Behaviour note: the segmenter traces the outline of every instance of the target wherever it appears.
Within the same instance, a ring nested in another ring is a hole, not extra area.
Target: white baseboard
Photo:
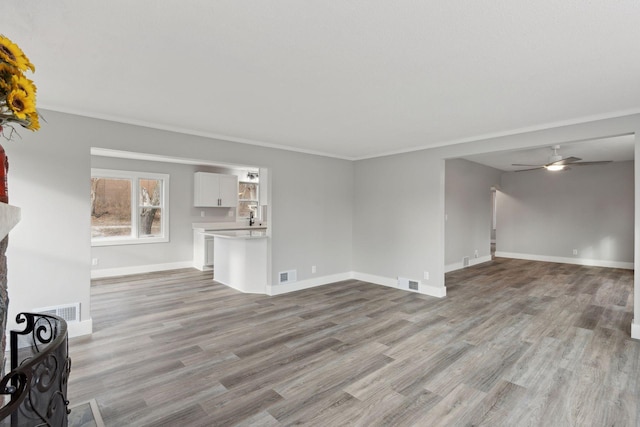
[[[631,338],[636,339],[640,339],[640,323],[636,323],[635,319],[634,319],[631,324]]]
[[[353,274],[353,278],[359,280],[393,288],[400,289],[398,286],[398,280],[396,279],[373,275],[364,273],[354,272]],[[446,287],[442,286],[442,287],[426,285],[421,282],[420,289],[420,293],[431,296],[441,298],[446,296]]]
[[[301,281],[288,284],[274,285],[267,288],[267,294],[273,296],[329,284],[347,280],[354,279],[388,287],[399,289],[397,279],[356,272],[345,272]],[[446,288],[421,284],[420,289],[422,294],[437,297],[442,297],[446,296]]]
[[[470,258],[469,262],[469,266],[471,266],[491,261],[491,255],[487,255],[477,258]],[[447,273],[465,268],[463,265],[462,261],[454,263],[445,265],[445,273]]]
[[[91,279],[119,276],[133,274],[137,274],[185,268],[193,268],[193,261],[184,261],[182,262],[178,262],[158,264],[153,264],[136,266],[102,269],[97,269],[91,270]]]
[[[397,279],[363,273],[357,272],[353,272],[353,277],[354,279],[375,284],[389,287],[399,289]]]
[[[440,287],[434,286],[424,285],[422,289],[424,290],[423,294],[439,298],[444,298],[446,295],[446,287],[444,286]]]
[[[79,337],[85,335],[92,335],[92,319],[90,319],[78,322],[67,322],[68,329],[68,334],[69,338]]]
[[[463,262],[458,262],[454,263],[445,265],[444,272],[447,273],[465,268],[464,267],[462,263]]]
[[[634,270],[634,262],[624,262],[601,260],[564,257],[560,257],[519,253],[496,251],[495,256],[498,257],[519,259],[548,262],[571,264],[580,265],[623,269]]]
[[[280,284],[269,286],[267,286],[267,294],[273,296],[282,294],[311,288],[325,285],[341,281],[348,280],[353,278],[352,272],[347,272],[298,281],[287,284]]]

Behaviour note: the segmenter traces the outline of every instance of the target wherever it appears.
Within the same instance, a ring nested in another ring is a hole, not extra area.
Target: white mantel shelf
[[[0,239],[3,239],[15,226],[20,221],[21,217],[21,209],[18,207],[6,204],[7,203],[0,203]]]

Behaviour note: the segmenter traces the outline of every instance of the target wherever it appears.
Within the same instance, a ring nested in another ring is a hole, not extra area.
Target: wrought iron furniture
[[[68,414],[67,385],[71,362],[68,356],[68,338],[66,321],[56,316],[32,313],[19,313],[16,319],[18,324],[26,323],[24,331],[10,331],[11,361],[11,370],[0,382],[0,393],[4,394],[4,405],[0,410],[0,426],[61,426],[66,427]]]

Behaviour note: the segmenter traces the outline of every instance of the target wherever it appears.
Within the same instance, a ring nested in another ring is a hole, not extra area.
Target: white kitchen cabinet
[[[203,172],[196,172],[194,175],[194,207],[237,207],[238,203],[238,176]]]
[[[210,270],[213,268],[214,260],[214,238],[212,235],[208,235],[198,231],[194,231],[193,260],[194,267],[201,271]]]

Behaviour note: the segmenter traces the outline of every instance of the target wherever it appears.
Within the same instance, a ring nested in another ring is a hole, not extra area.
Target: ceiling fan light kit
[[[612,161],[603,161],[581,162],[582,158],[572,157],[563,158],[557,151],[560,147],[559,145],[555,145],[550,148],[553,150],[553,154],[551,155],[547,164],[541,165],[513,164],[511,166],[534,166],[533,168],[517,170],[515,172],[531,171],[532,170],[545,169],[552,172],[570,170],[569,165],[574,166],[579,166],[610,163]]]

